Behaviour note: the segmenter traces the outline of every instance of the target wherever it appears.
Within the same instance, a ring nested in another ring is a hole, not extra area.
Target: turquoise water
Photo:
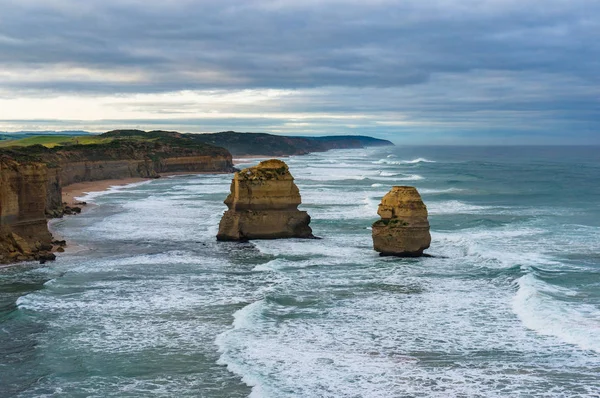
[[[286,159],[302,193],[303,207],[311,215],[313,231],[323,240],[286,240],[245,243],[216,242],[215,237],[231,175],[182,176],[151,181],[85,197],[98,205],[80,216],[66,218],[53,225],[60,234],[81,246],[79,253],[61,255],[57,262],[47,267],[22,266],[0,271],[0,397],[51,397],[416,397],[599,396],[600,386],[600,148],[513,147],[497,148],[439,147],[400,147],[334,151]],[[372,249],[369,226],[376,218],[377,203],[392,185],[415,185],[429,207],[434,258],[411,259],[380,258]]]

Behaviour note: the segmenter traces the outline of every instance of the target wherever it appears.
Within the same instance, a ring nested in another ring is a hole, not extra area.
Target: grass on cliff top
[[[64,136],[54,135],[52,136],[44,135],[42,136],[37,136],[25,138],[17,140],[9,140],[0,142],[0,147],[6,147],[17,146],[21,147],[35,145],[42,145],[48,148],[52,148],[56,146],[64,146],[80,144],[81,145],[96,144],[110,142],[114,138],[94,136]]]
[[[35,145],[42,145],[48,148],[53,148],[59,146],[86,145],[95,144],[103,144],[111,142],[119,137],[110,137],[89,135],[87,136],[74,136],[44,135],[25,138],[17,140],[12,140],[0,141],[0,148],[5,148],[14,146],[21,147],[25,147]],[[154,141],[156,138],[134,137],[126,137],[132,140]]]

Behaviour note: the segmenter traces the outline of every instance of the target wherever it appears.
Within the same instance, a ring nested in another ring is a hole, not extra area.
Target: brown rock
[[[293,238],[313,238],[312,231],[309,225],[311,217],[304,211],[300,211],[296,208],[301,202],[300,194],[287,165],[282,161],[273,159],[261,162],[257,166],[245,169],[235,173],[231,186],[231,192],[224,202],[229,208],[224,214],[220,223],[217,239],[222,241],[234,240]]]
[[[24,254],[28,254],[32,252],[32,250],[29,244],[27,241],[15,233],[11,233],[10,236],[11,241],[14,242],[14,245],[17,250]]]
[[[0,253],[2,257],[1,262],[27,261],[34,259],[34,255],[49,243],[52,237],[47,228],[45,215],[46,199],[46,188],[48,176],[48,170],[46,165],[34,162],[20,163],[0,156]]]
[[[383,218],[372,225],[372,233],[374,249],[382,255],[406,257],[417,257],[423,255],[423,251],[429,247],[431,240],[427,209],[415,187],[406,186],[395,186],[383,198],[377,213]]]

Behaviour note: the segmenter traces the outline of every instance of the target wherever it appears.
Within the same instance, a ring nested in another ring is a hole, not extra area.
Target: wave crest
[[[417,159],[407,160],[402,160],[398,161],[386,159],[381,159],[377,161],[373,162],[373,164],[382,164],[397,165],[408,164],[429,163],[436,163],[436,161],[425,159],[427,158],[415,158]]]

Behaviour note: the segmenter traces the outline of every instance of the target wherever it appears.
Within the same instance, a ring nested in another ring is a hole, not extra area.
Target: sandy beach
[[[86,193],[104,191],[114,186],[121,186],[144,181],[149,180],[146,178],[127,178],[123,179],[104,180],[77,183],[62,187],[62,199],[69,207],[77,206],[77,202],[80,202],[76,198],[84,196]]]
[[[79,201],[75,198],[81,197],[90,192],[95,192],[104,191],[115,186],[122,186],[134,183],[152,180],[149,178],[144,178],[139,177],[135,178],[130,178],[92,181],[77,183],[62,187],[62,200],[66,205],[71,207],[76,206]],[[220,174],[228,174],[225,172],[204,172],[193,171],[189,172],[183,172],[161,173],[159,177],[166,177],[184,175]]]

